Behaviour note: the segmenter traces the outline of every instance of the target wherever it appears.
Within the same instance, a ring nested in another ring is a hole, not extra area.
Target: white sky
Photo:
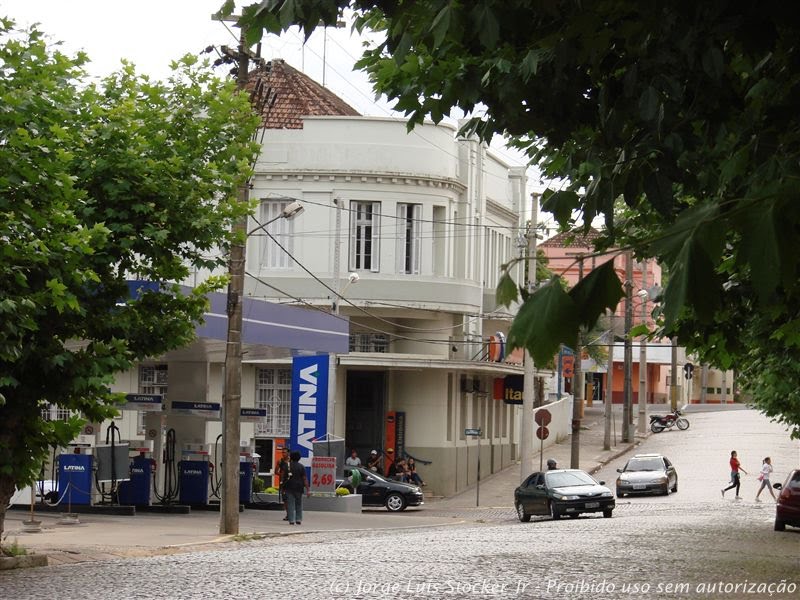
[[[63,42],[62,50],[70,54],[83,49],[91,60],[88,70],[92,75],[103,76],[118,68],[123,58],[135,64],[138,71],[161,79],[169,73],[169,62],[187,53],[199,53],[209,45],[236,45],[239,30],[210,19],[222,4],[222,0],[0,0],[0,15],[12,18],[20,27],[40,23],[41,29],[55,40]],[[268,59],[281,58],[327,87],[364,115],[375,116],[403,116],[392,112],[386,99],[374,102],[374,94],[365,74],[353,70],[353,64],[361,54],[361,42],[348,27],[315,32],[304,46],[302,34],[296,29],[278,37],[273,35],[265,36],[262,43],[262,56]],[[495,139],[491,148],[507,162],[513,165],[524,165],[525,161],[518,152],[503,147]],[[529,169],[529,190],[541,190],[536,170]],[[212,61],[217,55],[209,55]]]

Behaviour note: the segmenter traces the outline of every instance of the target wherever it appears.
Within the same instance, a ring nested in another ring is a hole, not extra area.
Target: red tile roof
[[[303,116],[361,116],[358,112],[339,97],[304,74],[296,70],[281,59],[276,59],[269,62],[267,71],[259,70],[250,71],[250,90],[259,83],[265,90],[269,87],[276,96],[274,104],[265,106],[262,112],[264,116],[263,127],[270,129],[303,129]]]
[[[594,229],[590,229],[585,235],[580,231],[571,231],[560,233],[541,243],[540,246],[565,248],[570,247],[593,248],[595,244],[595,240],[601,236],[600,232]]]

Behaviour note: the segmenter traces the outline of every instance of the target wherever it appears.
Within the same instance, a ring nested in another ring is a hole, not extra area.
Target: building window
[[[260,241],[258,245],[258,266],[268,269],[288,269],[292,267],[292,261],[294,232],[293,219],[279,218],[283,210],[294,200],[288,199],[278,199],[276,200],[263,200],[261,204],[259,219],[260,224],[264,224],[274,219],[269,225],[253,233]]]
[[[159,394],[163,396],[164,407],[166,403],[168,384],[168,369],[166,364],[159,365],[140,365],[139,370],[139,393],[144,394]],[[137,420],[137,435],[145,435],[146,431],[145,420],[146,411],[138,411]]]
[[[41,410],[41,416],[44,421],[67,421],[71,414],[71,410],[63,408],[51,403],[47,403]]]
[[[389,342],[388,336],[384,334],[364,333],[354,333],[349,335],[349,352],[365,352],[384,353],[388,352]]]
[[[291,399],[291,369],[260,368],[257,373],[256,394],[256,408],[266,409],[266,422],[256,424],[255,431],[255,436],[289,437],[290,433]]]
[[[380,203],[374,202],[367,202],[355,201],[350,203],[350,246],[349,261],[351,270],[367,270],[375,272],[379,272],[379,229]]]
[[[411,274],[420,274],[420,254],[421,250],[420,235],[421,205],[399,203],[397,207],[398,239],[398,265],[397,269],[398,273]]]

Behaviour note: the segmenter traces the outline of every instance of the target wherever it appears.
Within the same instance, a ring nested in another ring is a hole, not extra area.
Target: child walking
[[[761,481],[761,485],[756,495],[755,502],[762,502],[759,498],[760,495],[765,488],[768,490],[774,501],[776,498],[770,483],[770,475],[773,470],[770,457],[764,458],[758,479]]]
[[[742,468],[737,456],[737,452],[732,450],[730,461],[729,461],[731,472],[731,485],[721,490],[722,496],[724,498],[725,491],[735,488],[736,492],[735,499],[739,500],[741,498],[739,494],[740,488],[740,476],[739,471],[740,471],[746,474],[748,473]]]

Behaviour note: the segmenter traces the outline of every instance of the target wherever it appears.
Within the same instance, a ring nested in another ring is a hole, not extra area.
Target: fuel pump
[[[130,480],[121,482],[119,489],[119,502],[124,505],[147,506],[151,505],[151,483],[155,475],[156,463],[152,456],[151,448],[131,448],[131,452],[136,454],[131,458],[130,467]]]
[[[192,444],[188,444],[187,448],[183,450],[179,468],[179,497],[182,504],[206,506],[208,502],[210,464],[208,452],[197,448]]]
[[[72,452],[58,455],[58,479],[59,503],[65,503],[69,505],[90,505],[92,493],[93,456],[89,453],[90,449],[87,445],[71,445]]]
[[[249,451],[240,451],[239,464],[239,499],[240,503],[245,504],[251,503],[253,483],[253,480],[257,467],[255,459]]]

